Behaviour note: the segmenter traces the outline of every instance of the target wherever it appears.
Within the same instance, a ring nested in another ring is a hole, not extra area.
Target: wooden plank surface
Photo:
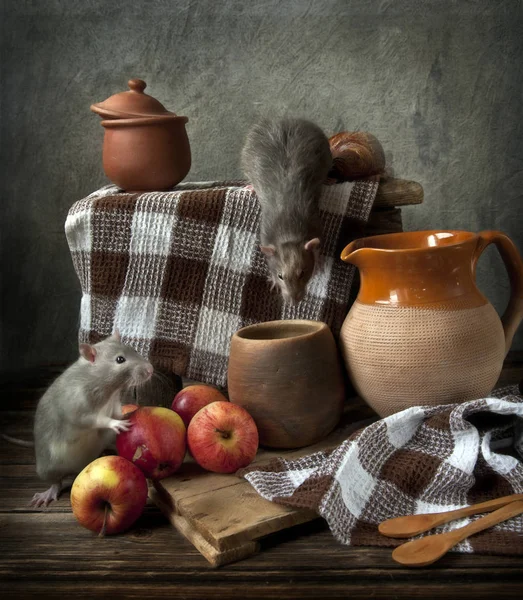
[[[196,497],[189,498],[179,503],[179,511],[207,541],[214,545],[218,550],[228,550],[273,533],[316,518],[314,511],[300,511],[265,500],[245,481],[241,481],[236,485],[228,486],[216,491],[201,494]]]
[[[305,598],[472,598],[520,598],[523,587],[523,565],[520,557],[505,557],[451,553],[430,567],[419,569],[407,569],[393,562],[390,549],[367,547],[347,547],[337,543],[321,518],[259,540],[260,552],[239,562],[213,569],[191,542],[177,532],[156,506],[150,504],[133,528],[125,534],[101,539],[79,526],[71,512],[68,491],[49,509],[27,509],[27,503],[35,492],[44,488],[35,476],[32,449],[19,447],[0,440],[0,539],[1,543],[0,568],[1,593],[3,598],[105,598],[170,598],[174,599],[283,598],[290,600]],[[12,387],[9,399],[1,390],[0,421],[2,429],[29,439],[35,403],[40,393],[38,389],[25,389],[20,400]]]
[[[522,582],[521,561],[513,558],[449,555],[429,569],[408,570],[392,562],[389,551],[373,548],[350,548],[333,543],[330,534],[321,521],[286,533],[283,539],[267,543],[258,554],[238,563],[218,569],[211,569],[192,545],[181,536],[173,534],[173,528],[154,512],[146,512],[132,531],[124,535],[99,539],[77,525],[72,514],[43,513],[0,515],[3,557],[0,562],[3,595],[21,593],[34,597],[65,597],[69,594],[83,598],[97,598],[121,593],[134,598],[169,597],[176,598],[232,598],[239,595],[248,598],[312,598],[375,597],[436,598],[463,597],[486,598],[490,594],[503,598],[516,597]]]
[[[158,490],[152,487],[149,493],[154,504],[161,509],[163,513],[178,532],[182,534],[202,555],[207,560],[211,566],[216,567],[242,560],[258,552],[260,548],[259,542],[249,540],[242,543],[237,543],[234,547],[227,549],[220,549],[208,541],[187,518],[183,517],[176,512],[169,498],[161,494]]]

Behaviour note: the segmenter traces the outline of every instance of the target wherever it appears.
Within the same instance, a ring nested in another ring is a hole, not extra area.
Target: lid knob
[[[146,82],[140,79],[132,79],[128,81],[128,86],[130,90],[138,93],[143,93],[146,87]]]

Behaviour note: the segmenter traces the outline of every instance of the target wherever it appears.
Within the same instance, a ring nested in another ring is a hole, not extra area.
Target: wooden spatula
[[[435,527],[460,518],[484,512],[489,512],[516,501],[523,500],[523,494],[514,494],[451,511],[436,513],[411,515],[390,519],[381,523],[378,528],[379,532],[387,537],[406,538],[414,536],[429,530]]]
[[[523,499],[509,504],[461,528],[441,534],[431,535],[405,543],[395,549],[392,554],[392,558],[397,562],[403,565],[421,567],[431,564],[440,558],[459,542],[476,533],[523,513]]]

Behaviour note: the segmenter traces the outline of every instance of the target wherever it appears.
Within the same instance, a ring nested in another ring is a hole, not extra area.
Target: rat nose
[[[303,299],[304,295],[304,293],[297,293],[293,295],[289,295],[287,298],[287,303],[288,301],[291,305],[295,305],[297,304]]]
[[[149,376],[153,376],[152,375],[154,371],[154,367],[150,364],[149,363],[146,367],[146,371]]]

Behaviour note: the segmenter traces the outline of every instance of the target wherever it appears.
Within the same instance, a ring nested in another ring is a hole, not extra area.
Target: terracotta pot
[[[261,445],[282,448],[296,448],[306,446],[323,438],[334,429],[341,416],[344,399],[344,386],[341,363],[332,333],[326,323],[304,320],[284,320],[257,324],[241,329],[232,336],[228,372],[228,389],[230,401],[243,406],[253,417],[258,427]]]
[[[188,118],[167,111],[161,103],[143,92],[146,86],[145,82],[139,79],[133,79],[128,82],[130,91],[115,94],[103,102],[91,105],[91,110],[104,118],[102,125],[105,129],[103,152],[103,164],[104,172],[110,180],[121,188],[128,191],[159,191],[171,188],[184,179],[191,167],[191,155],[189,142],[185,128]]]
[[[340,340],[348,373],[358,393],[382,417],[416,405],[436,405],[465,401],[487,396],[496,383],[514,334],[523,316],[523,262],[511,240],[501,232],[488,231],[477,234],[452,230],[394,233],[355,240],[344,249],[341,259],[354,264],[360,269],[361,285],[358,296],[343,324]],[[501,320],[492,306],[475,285],[475,269],[479,256],[490,243],[494,243],[500,252],[510,277],[512,294],[508,307]]]

